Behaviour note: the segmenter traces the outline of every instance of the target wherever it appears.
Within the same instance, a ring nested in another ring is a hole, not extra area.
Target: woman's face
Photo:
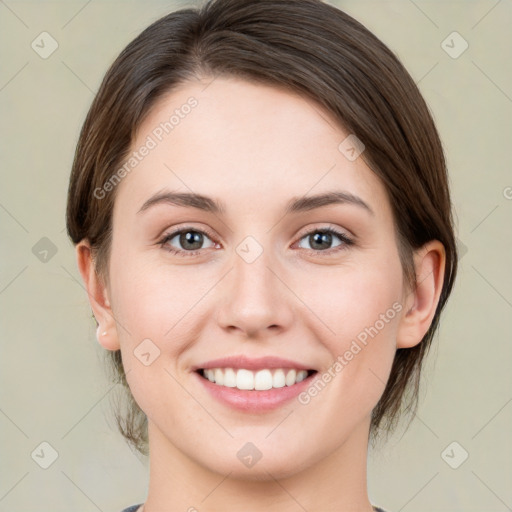
[[[383,185],[357,154],[359,148],[325,111],[312,102],[278,89],[235,79],[217,78],[206,88],[207,82],[189,82],[159,101],[144,120],[132,149],[138,152],[116,190],[108,293],[116,323],[115,343],[119,343],[131,392],[148,417],[151,443],[160,453],[177,454],[213,472],[251,478],[267,472],[283,477],[314,465],[355,437],[366,442],[371,412],[383,392],[395,354],[398,324],[405,311],[405,293],[390,204]],[[236,366],[234,372],[220,372],[228,385],[213,383],[196,371],[214,361],[235,356],[246,357],[254,363],[254,373],[236,371],[252,366],[241,359],[211,364],[223,368]],[[204,200],[151,200],[165,193],[206,196]],[[293,367],[316,370],[315,375],[293,385]],[[314,196],[338,192],[340,200],[309,202]],[[276,384],[271,390],[240,390],[232,384],[250,387],[252,378],[263,388]]]

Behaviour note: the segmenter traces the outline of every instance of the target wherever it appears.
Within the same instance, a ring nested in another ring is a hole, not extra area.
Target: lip
[[[289,386],[285,386],[281,388],[272,388],[268,390],[241,390],[216,384],[203,377],[198,371],[193,371],[194,378],[199,379],[200,384],[219,402],[236,410],[249,413],[261,413],[275,410],[290,401],[310,386],[318,372],[313,373],[300,382]],[[220,360],[216,360],[214,367],[223,367],[221,366],[216,366]]]
[[[314,368],[305,365],[292,360],[272,356],[268,356],[257,358],[249,358],[243,355],[238,355],[212,360],[192,367],[191,370],[195,372],[200,369],[222,368],[245,369],[255,371],[266,369],[276,369],[280,368],[284,369],[309,370],[314,370]]]

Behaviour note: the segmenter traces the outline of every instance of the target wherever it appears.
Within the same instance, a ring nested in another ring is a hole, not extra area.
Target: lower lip
[[[235,409],[247,412],[261,412],[270,411],[278,408],[298,395],[308,387],[317,373],[314,373],[302,381],[291,386],[285,386],[281,388],[272,388],[268,390],[241,390],[224,386],[218,385],[203,377],[197,372],[193,372],[202,384],[218,401]]]

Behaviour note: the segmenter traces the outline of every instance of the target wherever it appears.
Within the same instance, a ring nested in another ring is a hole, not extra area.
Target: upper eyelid
[[[299,241],[306,236],[310,235],[312,233],[322,231],[333,231],[337,236],[344,237],[352,242],[355,240],[355,235],[343,233],[344,230],[335,226],[330,223],[328,223],[321,226],[309,228],[305,231],[301,231],[298,237]],[[191,225],[185,225],[185,226],[177,228],[163,234],[161,240],[163,242],[167,242],[183,232],[190,231],[195,231],[207,235],[211,241],[217,243],[216,238],[204,228],[197,228]],[[185,251],[189,253],[194,251]]]
[[[194,231],[199,232],[208,236],[213,241],[214,237],[209,231],[204,228],[197,228],[193,226],[189,225],[184,225],[186,226],[176,228],[169,231],[166,231],[162,234],[161,239],[169,239],[173,238],[183,232],[190,231]]]
[[[310,228],[305,229],[304,231],[300,231],[300,236],[302,237],[307,235],[313,232],[320,231],[333,231],[345,236],[348,238],[354,238],[356,237],[345,229],[336,226],[331,223],[325,223],[325,224],[318,226]]]

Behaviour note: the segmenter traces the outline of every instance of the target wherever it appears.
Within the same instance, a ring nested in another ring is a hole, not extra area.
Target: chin
[[[207,460],[196,459],[197,462],[209,470],[223,476],[229,475],[229,479],[253,481],[265,481],[288,478],[304,470],[313,463],[302,450],[297,452],[290,447],[276,447],[270,446],[258,448],[248,442],[236,442],[236,449],[225,449],[231,456]]]

